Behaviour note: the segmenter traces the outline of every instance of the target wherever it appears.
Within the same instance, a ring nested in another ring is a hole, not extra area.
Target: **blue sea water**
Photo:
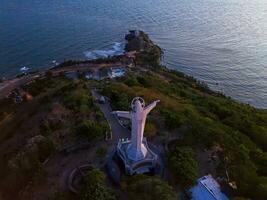
[[[59,62],[65,59],[75,58],[82,59],[118,54],[123,50],[123,38],[128,29],[141,29],[150,34],[151,38],[163,48],[165,53],[164,62],[169,68],[176,69],[207,83],[212,89],[220,91],[240,101],[262,108],[267,108],[267,0],[261,0],[133,0],[25,0],[0,0],[0,76],[10,76],[16,74],[24,66],[34,69],[40,69],[52,66],[55,61]]]

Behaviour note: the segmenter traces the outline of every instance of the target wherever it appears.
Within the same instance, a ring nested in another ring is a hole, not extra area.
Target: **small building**
[[[197,180],[197,185],[190,189],[192,200],[229,200],[229,199],[223,192],[222,194],[221,188],[219,184],[211,175],[207,175],[207,176],[202,177]]]
[[[92,79],[93,79],[93,74],[91,73],[86,73],[85,76],[85,78],[89,80]]]
[[[125,69],[121,67],[117,67],[113,68],[110,68],[109,75],[109,76],[111,79],[114,78],[121,77],[125,75]]]
[[[77,72],[65,72],[65,76],[70,79],[73,80],[77,80],[79,76],[79,73]]]

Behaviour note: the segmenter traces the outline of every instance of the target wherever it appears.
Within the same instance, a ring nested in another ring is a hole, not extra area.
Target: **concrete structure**
[[[113,67],[109,69],[108,75],[111,79],[114,78],[121,77],[125,75],[125,69],[122,67]]]
[[[147,106],[145,106],[144,100],[140,97],[135,97],[132,102],[131,106],[133,110],[129,112],[127,111],[116,111],[112,113],[116,114],[120,117],[127,118],[131,120],[132,127],[131,132],[131,140],[119,141],[117,147],[117,154],[123,162],[124,164],[126,174],[133,175],[131,174],[149,172],[155,168],[158,159],[158,155],[151,151],[146,140],[143,136],[146,120],[147,116],[151,110],[155,107],[159,100],[155,101]]]
[[[190,191],[192,195],[192,200],[228,200],[227,196],[223,193],[222,194],[220,186],[218,183],[211,175],[207,175],[198,179],[197,184],[197,185],[190,189]]]

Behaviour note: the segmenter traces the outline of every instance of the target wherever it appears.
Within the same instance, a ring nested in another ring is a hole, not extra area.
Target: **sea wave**
[[[103,50],[99,50],[85,51],[84,54],[86,58],[90,60],[95,59],[102,58],[106,58],[110,56],[121,55],[124,53],[124,45],[123,43],[115,42],[111,47],[110,49]]]
[[[20,68],[20,71],[24,72],[30,70],[30,68],[25,66],[24,66]]]

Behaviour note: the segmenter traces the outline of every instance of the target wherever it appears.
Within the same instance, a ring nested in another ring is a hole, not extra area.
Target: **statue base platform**
[[[124,141],[120,141],[117,146],[116,153],[117,155],[123,163],[126,175],[142,174],[145,173],[150,173],[154,171],[157,164],[158,159],[158,155],[156,154],[149,148],[146,138],[143,138],[143,142],[142,142],[144,146],[147,150],[147,152],[144,158],[137,161],[135,161],[129,158],[127,154],[127,150],[131,142],[130,140]]]

